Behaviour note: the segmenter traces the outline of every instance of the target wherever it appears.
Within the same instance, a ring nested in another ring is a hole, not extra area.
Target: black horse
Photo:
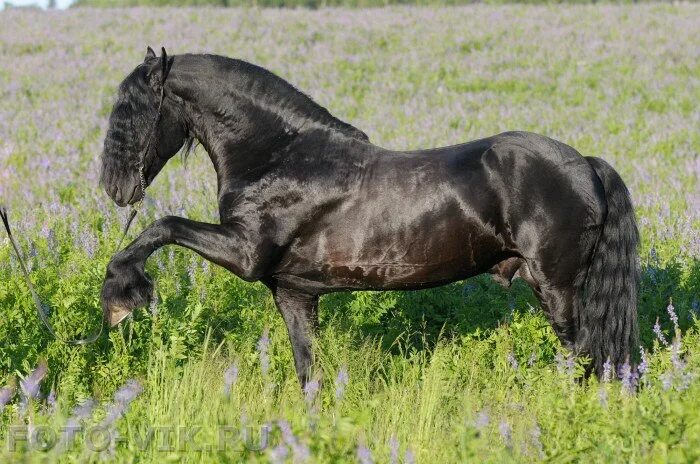
[[[107,321],[113,326],[152,297],[152,283],[144,271],[145,261],[157,249],[170,243],[186,247],[248,281],[262,281],[270,290],[287,326],[300,382],[304,384],[312,373],[311,339],[317,326],[317,304],[321,294],[347,290],[424,289],[489,272],[506,287],[518,275],[532,287],[561,342],[575,353],[591,357],[590,370],[600,374],[607,359],[614,366],[630,361],[637,340],[638,233],[628,190],[611,166],[599,158],[585,157],[563,143],[528,132],[509,132],[459,145],[420,151],[391,151],[372,144],[364,132],[336,118],[283,79],[262,68],[246,62],[213,55],[189,54],[158,58],[149,47],[145,60],[121,83],[104,144],[102,182],[109,195],[120,207],[137,202],[167,161],[195,139],[205,148],[217,172],[220,224],[208,224],[177,217],[165,217],[154,222],[134,242],[111,259],[101,293]]]

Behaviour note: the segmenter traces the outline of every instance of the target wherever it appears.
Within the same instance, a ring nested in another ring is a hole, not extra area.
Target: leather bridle
[[[103,307],[103,316],[99,329],[94,332],[86,338],[69,340],[61,337],[57,334],[50,321],[48,314],[50,307],[42,302],[30,278],[27,266],[11,231],[7,209],[0,205],[0,217],[20,265],[24,278],[32,296],[36,311],[39,318],[49,333],[57,340],[69,345],[81,346],[93,343],[99,339],[104,329],[107,316]],[[129,217],[126,223],[120,240],[115,250],[115,254],[119,251],[140,206],[144,200],[146,191],[145,164],[148,155],[159,123],[162,116],[162,107],[165,95],[164,91],[165,83],[170,67],[166,53],[163,46],[161,58],[160,96],[157,113],[154,118],[145,148],[140,156],[138,167],[141,195],[140,199],[132,205]]]

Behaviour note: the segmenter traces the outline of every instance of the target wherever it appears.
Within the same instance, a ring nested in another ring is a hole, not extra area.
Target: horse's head
[[[143,166],[144,187],[150,184],[169,159],[179,151],[188,139],[188,131],[178,99],[174,94],[169,93],[166,80],[174,59],[167,57],[164,48],[159,58],[149,46],[145,59],[120,83],[117,99],[111,113],[102,156],[101,182],[109,195],[120,207],[135,203],[144,196],[139,169]],[[163,85],[165,87],[160,116],[157,115]]]

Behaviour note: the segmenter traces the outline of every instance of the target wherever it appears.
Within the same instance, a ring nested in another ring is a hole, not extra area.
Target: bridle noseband
[[[106,320],[106,315],[103,307],[103,315],[99,329],[89,336],[82,339],[67,340],[57,334],[50,321],[48,315],[49,307],[41,301],[30,278],[27,266],[11,231],[7,210],[0,205],[0,217],[11,243],[33,300],[37,314],[48,332],[57,340],[69,345],[81,346],[90,344],[99,339],[103,331]],[[145,148],[140,156],[138,167],[141,195],[138,201],[132,205],[129,217],[126,223],[120,240],[115,250],[114,255],[119,251],[140,206],[144,200],[146,191],[145,162],[150,150],[158,125],[162,116],[162,107],[164,99],[164,85],[170,69],[171,62],[169,63],[166,52],[163,46],[161,58],[160,96],[157,113],[154,118]]]

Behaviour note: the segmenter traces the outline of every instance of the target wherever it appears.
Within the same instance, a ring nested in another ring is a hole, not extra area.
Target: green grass
[[[361,292],[327,295],[321,302],[321,330],[315,344],[322,386],[320,395],[308,404],[297,383],[286,329],[263,285],[249,284],[177,247],[157,252],[146,268],[158,285],[159,302],[89,347],[68,347],[52,339],[40,325],[8,242],[0,232],[0,386],[15,384],[45,359],[49,367],[41,394],[56,390],[59,405],[52,413],[42,398],[21,413],[18,394],[0,415],[0,462],[271,462],[271,450],[285,442],[277,421],[288,421],[300,446],[309,447],[312,462],[358,462],[357,446],[369,447],[376,462],[391,462],[392,436],[397,440],[401,460],[409,449],[417,462],[692,462],[700,460],[700,303],[699,118],[697,4],[623,6],[477,6],[461,8],[390,8],[371,11],[333,9],[314,11],[239,9],[77,9],[66,12],[3,11],[0,17],[0,73],[0,202],[7,205],[40,293],[53,309],[51,319],[63,337],[81,336],[94,328],[100,315],[98,296],[106,265],[118,241],[125,212],[117,210],[98,186],[99,155],[107,117],[119,82],[142,58],[146,45],[165,45],[171,54],[200,50],[242,58],[269,68],[295,84],[336,115],[366,131],[375,143],[394,149],[411,149],[458,143],[507,130],[531,130],[564,141],[587,155],[601,156],[613,164],[632,191],[642,236],[641,259],[643,277],[639,305],[641,340],[651,365],[635,394],[619,383],[581,380],[583,359],[570,371],[561,348],[529,288],[519,281],[508,291],[483,276],[435,289],[417,292]],[[131,234],[167,213],[215,223],[217,219],[214,171],[201,148],[186,163],[175,158],[156,179]],[[117,388],[133,377],[145,388],[114,425],[121,437],[113,451],[98,452],[83,433],[68,449],[41,451],[20,440],[15,451],[9,449],[10,439],[30,429],[60,432],[75,405],[91,397],[99,403],[84,430],[100,424]],[[212,449],[160,445],[166,430],[198,426],[195,443]],[[251,448],[267,423],[272,426],[266,451],[247,450],[238,434],[247,429]],[[256,344],[267,327],[270,335],[269,372],[263,373]],[[683,336],[676,349],[662,345],[651,330],[657,319],[667,339]],[[234,362],[240,374],[229,395],[224,395],[224,372]],[[336,398],[335,378],[344,367],[350,380],[342,398]],[[680,322],[677,333],[666,311],[671,297]],[[149,445],[141,447],[150,428],[159,427]],[[219,450],[221,432],[228,446]]]

